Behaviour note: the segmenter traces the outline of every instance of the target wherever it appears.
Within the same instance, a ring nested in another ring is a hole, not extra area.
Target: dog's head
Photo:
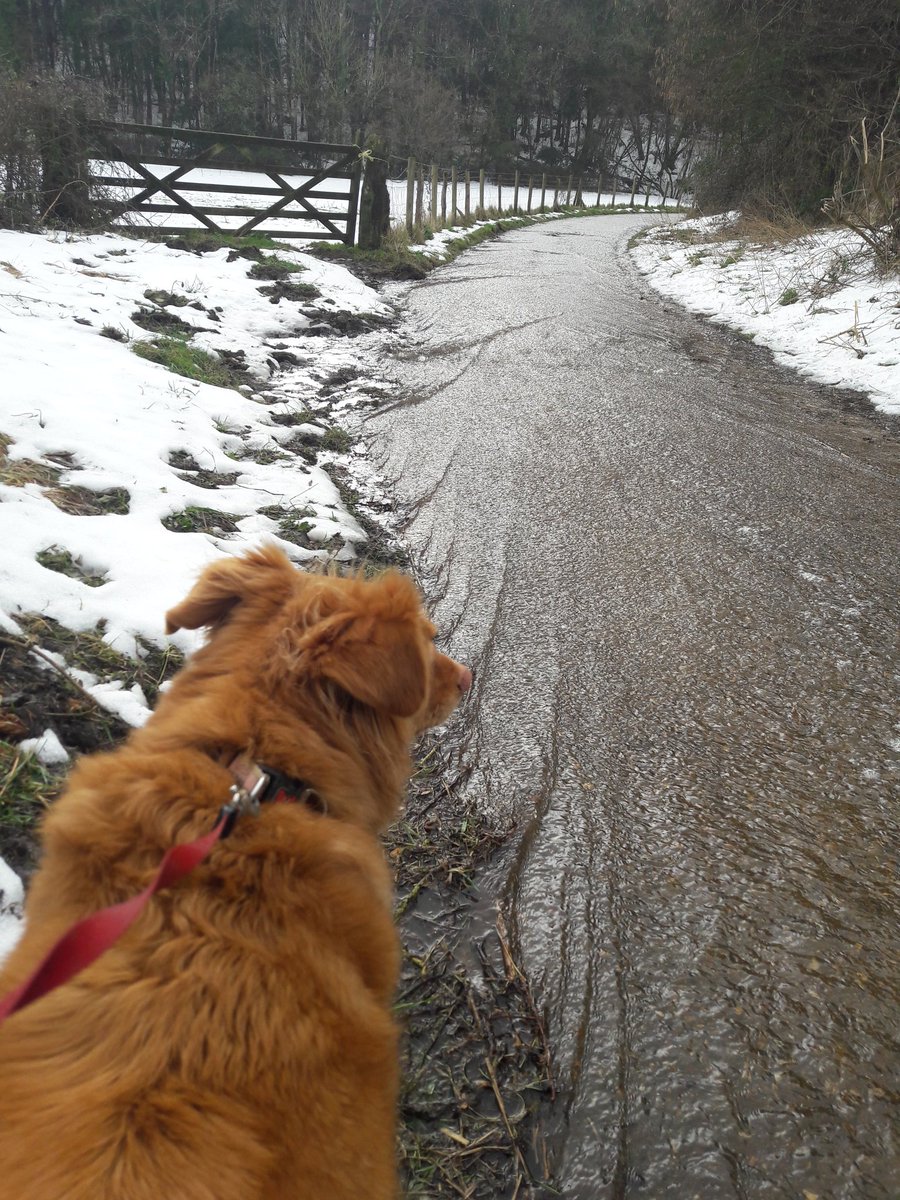
[[[166,613],[167,632],[205,627],[211,629],[210,648],[218,644],[240,660],[252,655],[260,671],[281,691],[286,684],[303,682],[306,686],[323,683],[373,712],[408,722],[416,733],[447,718],[471,684],[471,672],[437,650],[434,644],[435,628],[423,612],[419,593],[409,577],[393,570],[372,579],[308,573],[297,570],[279,549],[267,547],[209,565],[185,600]]]

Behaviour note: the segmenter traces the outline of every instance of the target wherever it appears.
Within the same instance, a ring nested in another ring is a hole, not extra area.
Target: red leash
[[[229,806],[225,806],[213,830],[192,842],[176,845],[167,851],[151,883],[138,895],[92,914],[76,923],[56,943],[30,977],[0,1000],[0,1022],[69,980],[92,963],[119,939],[136,920],[155,893],[176,883],[203,861],[218,841],[230,831],[234,818]]]
[[[191,842],[177,845],[167,851],[151,883],[138,895],[92,914],[76,923],[59,939],[33,973],[19,986],[0,999],[0,1022],[65,983],[92,963],[118,940],[135,921],[155,893],[176,883],[203,861],[217,842],[230,834],[239,815],[245,812],[256,814],[261,803],[301,802],[319,813],[327,813],[327,806],[312,787],[304,781],[292,778],[275,769],[257,763],[241,752],[226,766],[236,781],[231,790],[232,801],[222,806],[215,826],[209,833]]]

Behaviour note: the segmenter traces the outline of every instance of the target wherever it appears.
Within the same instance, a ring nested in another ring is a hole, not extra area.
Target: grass
[[[193,326],[183,320],[176,314],[170,312],[163,308],[140,308],[131,314],[131,321],[148,332],[165,335],[183,342],[191,338],[196,332]]]
[[[137,641],[140,657],[133,658],[118,651],[106,641],[102,623],[91,630],[73,631],[49,617],[31,614],[16,619],[31,640],[42,648],[62,655],[70,666],[92,673],[103,680],[112,679],[122,680],[126,689],[138,683],[151,705],[155,699],[162,682],[171,677],[183,662],[183,655],[172,646],[161,647],[139,640]]]
[[[59,509],[71,515],[97,516],[110,514],[127,515],[130,510],[130,494],[125,487],[116,487],[99,491],[73,485],[48,488],[44,493]]]
[[[321,440],[321,445],[324,450],[342,454],[348,453],[353,443],[353,439],[350,434],[339,426],[332,426],[326,430]]]
[[[787,306],[798,302],[799,298],[799,293],[795,287],[787,287],[782,293],[777,303],[782,306]]]
[[[119,342],[128,342],[128,334],[123,330],[115,326],[105,325],[100,329],[100,335],[112,340]]]
[[[386,245],[380,250],[367,250],[354,246],[347,246],[341,243],[320,243],[310,247],[309,252],[324,259],[340,261],[367,279],[422,279],[438,264],[430,256],[407,247]]]
[[[277,251],[293,249],[283,242],[276,241],[263,234],[252,234],[240,237],[228,234],[204,230],[191,231],[176,235],[167,232],[163,229],[141,228],[117,229],[117,233],[143,241],[152,241],[161,242],[178,249],[184,249],[198,253],[208,253],[223,249],[239,250],[252,249]]]
[[[45,568],[78,580],[91,587],[100,586],[106,582],[108,576],[91,571],[83,565],[80,559],[74,558],[70,551],[57,545],[53,545],[39,552],[35,556],[36,561]]]
[[[14,487],[22,487],[33,482],[47,488],[57,482],[62,472],[57,468],[28,459],[9,459],[5,454],[0,457],[0,483]]]
[[[32,756],[23,753],[12,743],[0,738],[0,844],[6,845],[6,838],[9,831],[30,832],[46,809],[51,794],[57,790],[58,775],[52,774]]]
[[[222,533],[235,532],[237,527],[235,515],[201,506],[188,506],[182,511],[171,514],[162,521],[163,526],[170,531],[180,533],[187,532]]]
[[[247,274],[253,279],[282,281],[292,274],[298,273],[307,269],[298,263],[280,258],[276,255],[254,263]]]
[[[189,297],[171,291],[148,289],[144,293],[144,298],[161,307],[169,306],[184,307],[190,303]]]
[[[275,505],[258,510],[262,514],[278,522],[277,534],[284,540],[307,549],[313,548],[308,536],[315,523],[307,518],[311,517],[315,518],[315,513],[308,509],[298,511]]]
[[[165,336],[148,341],[140,341],[132,344],[133,352],[145,359],[163,366],[174,373],[190,379],[226,388],[233,388],[246,381],[217,358],[200,349],[188,345],[179,337]]]
[[[282,299],[297,303],[307,302],[318,298],[321,294],[320,290],[313,284],[278,279],[275,283],[258,288],[260,294],[269,296],[273,304],[279,303]]]

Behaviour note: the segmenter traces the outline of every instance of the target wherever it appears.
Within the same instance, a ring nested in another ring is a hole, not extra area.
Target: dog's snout
[[[463,666],[459,666],[458,671],[458,686],[461,692],[465,693],[471,688],[473,680],[472,672],[467,668]]]

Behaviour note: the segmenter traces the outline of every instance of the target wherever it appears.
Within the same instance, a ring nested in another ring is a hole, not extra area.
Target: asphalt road
[[[476,685],[465,719],[465,752],[479,804],[517,830],[499,880],[539,1003],[547,1015],[562,1097],[546,1131],[564,1196],[581,1197],[894,1199],[900,1192],[898,1149],[898,748],[894,686],[898,622],[896,430],[852,396],[812,385],[773,365],[765,352],[659,301],[631,269],[624,246],[643,218],[611,217],[560,221],[480,246],[409,291],[403,351],[392,368],[403,389],[398,402],[369,421],[387,474],[410,509],[409,539],[431,573],[451,651],[476,669]]]

